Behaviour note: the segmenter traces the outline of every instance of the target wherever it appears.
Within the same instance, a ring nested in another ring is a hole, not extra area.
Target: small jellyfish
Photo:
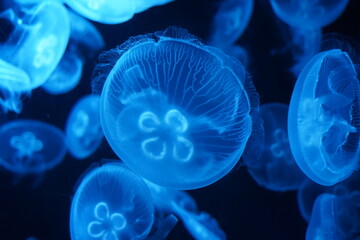
[[[0,127],[0,141],[2,144],[0,150],[0,165],[6,169],[15,173],[22,174],[41,173],[49,169],[51,169],[60,163],[66,154],[66,147],[64,134],[56,127],[46,123],[33,120],[15,120],[4,124]]]
[[[100,121],[100,96],[96,95],[87,95],[79,100],[75,105],[71,111],[67,121],[66,128],[66,141],[68,148],[70,154],[77,159],[83,159],[89,156],[96,151],[100,144],[103,138],[103,134]]]
[[[307,0],[303,1],[293,0],[270,0],[271,5],[275,13],[281,20],[290,25],[293,40],[291,45],[289,46],[295,59],[295,62],[291,70],[295,76],[298,76],[304,66],[313,56],[319,52],[321,43],[321,29],[336,20],[342,13],[350,0]]]
[[[311,179],[320,184],[328,186],[333,185],[349,177],[358,165],[358,159],[360,132],[360,124],[358,120],[360,116],[359,91],[359,84],[356,71],[353,63],[348,54],[338,49],[334,49],[320,53],[313,57],[305,67],[299,77],[294,88],[289,109],[288,122],[288,131],[291,150],[296,162],[304,173]]]
[[[64,2],[81,15],[94,21],[106,24],[116,24],[124,22],[130,20],[134,14],[145,10],[153,6],[162,5],[174,0],[147,0],[149,1],[139,0],[132,1],[126,0],[119,0],[115,1],[107,0],[64,0]]]
[[[5,113],[9,111],[13,111],[17,113],[20,113],[22,106],[21,96],[29,92],[30,86],[30,79],[27,73],[21,69],[1,59],[0,60],[0,110]]]
[[[2,14],[14,23],[14,29],[6,42],[0,46],[0,58],[24,70],[29,76],[31,81],[29,90],[39,87],[47,80],[58,64],[64,53],[69,39],[70,29],[69,17],[65,8],[62,4],[55,2],[47,1],[34,6],[29,9],[21,8],[26,13],[21,19],[16,16],[12,10],[8,10]]]
[[[132,38],[118,48],[110,51],[101,57],[101,62],[94,71],[93,90],[98,93],[102,82],[106,81],[102,90],[100,112],[102,127],[109,144],[122,161],[145,178],[159,185],[180,189],[192,189],[209,185],[228,173],[241,157],[252,131],[252,114],[258,102],[258,96],[241,63],[217,49],[203,45],[185,30],[174,28],[170,28],[164,31]]]
[[[106,240],[125,239],[139,240],[145,238],[149,233],[154,221],[154,207],[151,198],[151,194],[147,186],[140,177],[120,164],[110,163],[93,169],[85,175],[77,189],[71,205],[70,218],[70,227],[71,239],[75,240],[98,239]]]
[[[292,155],[290,148],[287,131],[288,105],[277,103],[271,103],[260,106],[260,115],[264,121],[265,139],[264,148],[261,157],[256,166],[250,166],[247,168],[252,177],[255,179],[258,184],[270,190],[277,191],[297,190],[306,178],[297,165]]]

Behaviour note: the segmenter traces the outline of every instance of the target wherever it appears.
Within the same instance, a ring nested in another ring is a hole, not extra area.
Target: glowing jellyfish
[[[291,71],[297,76],[310,58],[319,52],[321,41],[321,29],[336,20],[342,13],[350,0],[308,0],[304,1],[290,0],[271,0],[270,2],[273,9],[277,16],[291,27],[293,42],[294,46],[291,46],[290,49],[294,50],[293,54],[295,57],[295,63]]]
[[[162,187],[145,180],[151,191],[154,203],[157,208],[164,212],[170,212],[174,214],[180,218],[185,226],[189,232],[195,239],[199,240],[206,239],[217,240],[226,239],[226,235],[220,227],[217,221],[207,213],[198,211],[196,202],[190,195],[183,191],[178,190],[174,190]]]
[[[148,0],[150,1],[139,0],[132,1],[124,0],[64,0],[64,2],[81,15],[94,21],[107,24],[116,24],[124,22],[130,20],[134,14],[145,10],[153,6],[162,5],[174,0]]]
[[[322,194],[316,199],[313,209],[311,219],[306,232],[306,239],[332,239],[337,240],[354,239],[358,239],[360,232],[360,191],[355,191],[346,195]]]
[[[65,137],[63,133],[56,127],[43,122],[32,120],[15,120],[1,125],[0,132],[0,140],[1,144],[0,153],[0,165],[6,169],[15,173],[23,174],[40,173],[52,168],[59,164],[62,160],[66,153]]]
[[[202,187],[213,183],[230,171],[240,158],[252,131],[252,118],[251,114],[258,96],[241,63],[214,48],[203,45],[193,36],[181,29],[170,28],[165,31],[133,38],[118,48],[110,51],[102,57],[103,62],[97,66],[93,87],[98,91],[102,81],[107,80],[102,90],[100,111],[103,130],[110,145],[117,155],[134,170],[147,179],[159,185],[180,189],[189,189]]]
[[[347,53],[337,49],[332,50],[320,53],[312,58],[302,71],[297,81],[293,92],[289,109],[288,127],[288,131],[291,149],[294,157],[297,163],[302,170],[309,178],[318,183],[324,185],[333,185],[349,177],[358,165],[358,156],[360,132],[360,124],[358,120],[360,116],[359,105],[359,83],[357,77],[357,73],[352,62]]]
[[[74,197],[72,201],[70,216],[70,227],[71,239],[75,240],[98,239],[106,240],[115,239],[131,239],[133,240],[144,239],[148,234],[154,221],[154,207],[151,198],[151,194],[147,186],[138,175],[118,164],[109,163],[93,169],[85,175],[77,189]]]
[[[257,166],[251,166],[247,168],[249,172],[259,185],[261,185],[270,190],[279,191],[296,190],[302,184],[306,177],[298,167],[293,157],[291,152],[288,138],[287,129],[288,106],[280,103],[270,103],[261,106],[260,111],[261,116],[264,121],[265,139],[264,148],[259,162]]]
[[[9,110],[18,113],[21,111],[22,107],[21,95],[29,92],[30,86],[30,79],[28,75],[21,69],[7,62],[0,59],[0,107],[1,112],[7,113]]]
[[[66,128],[66,140],[70,154],[74,157],[78,159],[83,159],[89,156],[96,151],[100,144],[103,138],[103,134],[100,121],[100,96],[96,95],[87,95],[79,100],[75,105],[71,111],[67,121]]]
[[[21,19],[14,15],[13,10],[7,10],[7,12],[3,13],[3,17],[7,17],[15,25],[13,30],[6,43],[0,46],[0,58],[24,70],[29,76],[31,81],[30,86],[31,89],[41,86],[48,78],[55,69],[64,53],[69,39],[70,29],[69,17],[65,8],[62,4],[55,2],[48,1],[34,6],[30,9],[24,9],[25,15]]]

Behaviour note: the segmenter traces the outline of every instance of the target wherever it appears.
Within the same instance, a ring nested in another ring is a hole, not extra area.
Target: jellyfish
[[[66,153],[66,147],[64,133],[56,127],[47,123],[34,120],[13,120],[2,125],[0,129],[0,141],[2,145],[0,149],[0,166],[12,172],[17,173],[22,175],[27,174],[37,174],[53,168],[61,162]]]
[[[95,152],[99,146],[103,138],[103,134],[100,122],[100,96],[96,95],[88,95],[81,98],[75,105],[71,111],[67,121],[66,128],[66,141],[68,148],[69,152],[74,158],[78,159],[82,159],[86,158]]]
[[[174,214],[180,218],[190,234],[194,237],[194,239],[200,240],[204,239],[219,240],[226,239],[226,235],[221,228],[215,218],[214,218],[207,213],[198,211],[197,205],[195,201],[189,194],[184,191],[171,189],[159,186],[149,181],[145,180],[145,183],[149,186],[155,206],[163,212],[170,212]]]
[[[355,191],[345,195],[337,195],[326,193],[320,195],[316,200],[313,209],[311,219],[306,232],[306,239],[332,239],[336,240],[357,239],[360,234],[360,191]]]
[[[1,112],[6,113],[9,111],[13,111],[17,113],[20,113],[22,106],[21,96],[29,93],[30,85],[31,81],[29,75],[21,69],[1,59],[0,60],[0,106]]]
[[[98,239],[108,240],[113,239],[130,239],[135,240],[144,239],[150,232],[154,219],[154,206],[151,198],[151,194],[147,186],[140,177],[128,169],[117,163],[107,163],[102,166],[94,168],[86,173],[77,189],[71,205],[70,216],[70,227],[71,239],[75,240]]]
[[[115,153],[131,168],[145,178],[159,185],[179,189],[192,189],[209,185],[228,173],[241,157],[253,129],[252,114],[258,107],[258,96],[241,63],[217,49],[203,45],[185,30],[174,28],[170,28],[162,32],[135,37],[118,47],[102,56],[94,74],[93,88],[96,93],[102,90],[100,109],[101,121],[105,136]]]
[[[337,49],[322,52],[313,57],[305,67],[301,73],[294,88],[290,103],[288,119],[288,131],[291,150],[296,161],[300,168],[309,178],[318,183],[326,186],[330,186],[342,181],[349,177],[358,165],[358,157],[360,133],[359,112],[359,84],[356,71],[352,61],[347,53]]]
[[[350,0],[307,0],[303,1],[291,0],[270,0],[271,5],[275,13],[279,18],[290,26],[292,34],[293,43],[288,47],[293,51],[292,53],[295,58],[295,62],[291,70],[295,76],[298,76],[304,66],[313,56],[319,52],[321,41],[321,29],[336,20],[342,13],[345,9],[349,1]]]
[[[64,0],[64,2],[81,15],[94,21],[106,24],[117,24],[128,21],[132,18],[135,13],[141,12],[151,7],[168,3],[174,0],[152,0],[148,1],[140,0],[133,1],[123,0],[116,1],[106,0]]]
[[[277,103],[269,103],[261,106],[260,111],[261,116],[264,121],[265,137],[264,149],[257,166],[250,166],[247,168],[249,172],[259,185],[263,186],[269,190],[280,191],[297,190],[306,178],[297,165],[292,155],[290,148],[287,131],[287,127],[288,105]]]
[[[2,15],[14,23],[14,29],[6,42],[0,46],[0,58],[5,61],[18,67],[25,71],[30,76],[30,90],[39,87],[47,80],[58,64],[64,53],[69,39],[70,29],[69,17],[65,8],[62,4],[55,2],[51,2],[47,1],[34,6],[29,9],[21,8],[26,13],[21,19],[15,16],[13,10],[8,10]]]

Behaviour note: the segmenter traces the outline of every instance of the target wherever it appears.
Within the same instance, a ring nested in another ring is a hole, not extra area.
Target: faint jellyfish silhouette
[[[74,197],[72,201],[70,216],[70,227],[71,239],[75,240],[96,239],[110,240],[111,239],[144,239],[149,233],[154,221],[154,208],[149,189],[140,177],[120,164],[109,163],[102,166],[94,168],[86,173],[77,189]]]
[[[29,76],[31,81],[30,85],[30,89],[36,88],[42,85],[48,78],[55,69],[64,53],[69,39],[70,27],[69,18],[66,9],[62,4],[55,2],[43,2],[29,9],[21,8],[26,13],[21,19],[16,16],[12,10],[8,10],[2,15],[14,23],[14,30],[9,37],[5,44],[0,46],[0,58],[24,70]]]
[[[56,127],[43,122],[32,120],[15,120],[3,124],[0,129],[0,141],[2,144],[0,151],[0,165],[6,169],[15,173],[23,174],[41,173],[58,165],[62,160],[66,153],[66,148],[64,134]]]
[[[258,184],[270,190],[277,191],[282,191],[295,190],[299,188],[306,178],[306,177],[298,167],[292,155],[288,139],[287,129],[288,105],[277,103],[271,103],[260,106],[260,112],[261,116],[264,121],[265,139],[264,148],[259,162],[257,166],[250,166],[247,168],[252,177],[255,179]]]
[[[34,237],[31,236],[31,237],[26,238],[26,240],[38,240],[38,238]]]
[[[22,110],[22,105],[21,96],[28,93],[30,88],[30,79],[28,75],[21,69],[7,62],[0,59],[0,106],[3,113],[7,113],[9,111],[13,111],[18,113]]]
[[[100,96],[96,95],[87,95],[79,100],[75,105],[71,111],[67,121],[66,128],[66,141],[68,148],[69,152],[74,158],[79,159],[83,159],[88,157],[94,153],[99,146],[104,136],[102,130],[100,120]]]
[[[297,77],[302,69],[312,56],[319,52],[321,40],[321,29],[336,20],[342,13],[350,0],[308,0],[304,1],[290,0],[270,0],[271,6],[276,14],[281,20],[290,25],[293,39],[293,45],[289,47],[293,52],[295,59],[294,65],[291,70]]]
[[[150,7],[168,3],[174,0],[156,0],[148,1],[138,0],[134,1],[122,0],[115,1],[103,0],[63,0],[68,5],[75,11],[81,15],[94,21],[106,24],[116,24],[124,22],[130,20],[134,14],[145,10]]]
[[[258,110],[258,96],[242,65],[233,58],[227,56],[219,50],[202,44],[185,30],[170,28],[165,31],[133,38],[118,48],[110,51],[102,56],[93,76],[93,88],[95,92],[100,92],[103,82],[106,81],[102,91],[100,111],[101,121],[106,138],[117,155],[134,170],[147,179],[159,185],[180,189],[190,189],[202,187],[213,183],[230,171],[240,158],[254,126],[251,115]]]
[[[352,61],[347,53],[337,49],[322,52],[313,57],[305,67],[301,73],[297,81],[293,92],[289,109],[288,128],[289,139],[292,153],[297,163],[303,172],[311,179],[320,184],[328,186],[333,185],[349,177],[358,165],[358,157],[360,132],[359,113],[359,84],[356,71]]]

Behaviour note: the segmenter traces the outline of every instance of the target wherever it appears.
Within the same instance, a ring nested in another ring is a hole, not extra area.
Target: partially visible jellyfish
[[[38,238],[34,237],[31,236],[31,237],[26,238],[26,240],[38,240]]]
[[[360,232],[360,191],[355,191],[344,195],[337,195],[325,193],[320,195],[316,200],[314,205],[310,222],[307,229],[306,236],[306,240],[317,239],[331,239],[335,240],[358,239]]]
[[[288,105],[277,103],[270,103],[260,106],[260,112],[261,116],[264,121],[265,139],[263,151],[257,165],[250,166],[247,168],[252,177],[255,179],[258,184],[270,190],[279,191],[297,190],[306,178],[306,177],[298,167],[292,155],[290,148],[287,131]]]
[[[30,76],[30,90],[41,86],[48,78],[55,69],[64,53],[69,39],[70,29],[69,17],[65,8],[62,4],[55,2],[47,1],[34,6],[29,9],[21,8],[26,14],[21,18],[16,17],[12,10],[8,10],[1,15],[10,20],[14,25],[14,29],[5,43],[0,46],[0,58],[24,70]]]
[[[30,79],[27,73],[21,69],[7,62],[0,59],[0,112],[6,113],[9,111],[13,111],[17,113],[21,111],[22,107],[22,103],[21,98],[22,95],[28,93],[30,88]]]
[[[97,167],[86,173],[77,189],[74,197],[72,201],[70,216],[70,227],[71,239],[75,240],[98,239],[106,240],[125,239],[130,239],[135,240],[144,239],[149,233],[154,221],[154,206],[151,198],[151,194],[147,186],[140,177],[120,164],[110,163]]]
[[[321,29],[336,20],[342,13],[350,0],[307,0],[303,1],[293,0],[270,0],[271,6],[276,14],[281,20],[290,25],[292,33],[293,42],[293,46],[290,46],[290,49],[297,49],[293,54],[295,58],[295,63],[291,70],[295,76],[298,76],[302,69],[310,58],[319,52],[321,41]]]
[[[130,167],[145,178],[159,185],[180,189],[191,189],[198,188],[211,184],[228,173],[241,157],[255,126],[253,115],[258,109],[258,96],[252,83],[241,63],[217,49],[203,45],[195,37],[183,29],[169,28],[164,31],[132,38],[121,46],[103,55],[94,73],[93,88],[95,92],[100,92],[102,87],[100,114],[103,130],[110,145],[117,155]]]
[[[61,162],[66,153],[66,147],[64,133],[56,127],[47,123],[33,120],[15,120],[3,124],[0,129],[0,141],[2,144],[0,150],[0,165],[6,169],[15,173],[22,174],[27,174],[40,173],[53,168]]]
[[[145,180],[151,191],[155,206],[160,209],[160,211],[173,213],[181,219],[184,225],[192,236],[196,239],[199,240],[205,239],[218,240],[226,239],[226,236],[216,220],[206,212],[199,212],[195,201],[189,194],[184,191],[168,189],[157,185]]]
[[[103,138],[103,134],[100,121],[100,96],[96,95],[87,95],[79,100],[75,105],[71,111],[67,121],[66,128],[66,141],[68,148],[70,154],[77,159],[83,159],[89,156],[96,151],[100,144]]]
[[[132,1],[124,0],[63,0],[68,5],[75,11],[81,15],[94,21],[106,24],[118,24],[127,21],[131,19],[135,13],[141,12],[151,7],[168,3],[174,0],[147,0],[149,1],[139,0]]]
[[[334,49],[320,53],[313,57],[305,67],[301,73],[297,81],[293,92],[289,109],[288,126],[288,131],[291,149],[294,157],[301,170],[311,179],[320,184],[328,186],[333,185],[348,178],[358,166],[359,156],[360,123],[358,120],[360,116],[359,91],[359,83],[354,65],[348,54],[338,49]]]

